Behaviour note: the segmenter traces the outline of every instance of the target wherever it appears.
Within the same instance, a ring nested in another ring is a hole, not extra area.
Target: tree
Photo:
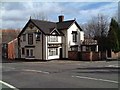
[[[47,15],[43,12],[36,12],[32,14],[32,18],[35,19],[41,20],[44,21],[48,21],[48,19]]]
[[[85,26],[85,28],[84,29],[87,35],[86,36],[90,38],[92,37],[92,38],[104,36],[107,36],[108,28],[108,20],[106,16],[101,14],[98,14],[98,16],[92,17]]]
[[[115,19],[112,18],[111,21],[109,30],[107,38],[108,42],[108,49],[112,49],[115,53],[116,52],[120,50],[120,28],[118,24]]]
[[[108,23],[108,19],[105,15],[99,14],[97,15],[99,16],[92,17],[90,21],[89,19],[89,22],[85,25],[84,29],[85,33],[85,36],[88,38],[92,38],[97,40],[98,41],[99,51],[105,51],[107,46],[107,42],[106,44],[107,38],[106,39],[108,32],[108,28],[109,24]]]

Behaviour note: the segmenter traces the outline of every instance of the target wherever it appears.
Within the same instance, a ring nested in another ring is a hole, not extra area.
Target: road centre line
[[[10,88],[16,90],[20,90],[15,87],[5,82],[0,80],[0,84],[1,83]]]
[[[109,82],[118,84],[120,82],[116,81],[104,79],[101,79],[89,77],[79,76],[71,76],[74,77],[84,79],[94,80],[99,81]]]
[[[34,72],[42,73],[49,74],[49,72],[38,70],[33,70],[27,69],[23,69],[23,71],[27,71]]]

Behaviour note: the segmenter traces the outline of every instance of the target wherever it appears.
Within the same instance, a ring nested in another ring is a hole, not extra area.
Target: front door
[[[61,60],[63,58],[62,53],[63,55],[62,51],[62,48],[60,48],[60,58]]]

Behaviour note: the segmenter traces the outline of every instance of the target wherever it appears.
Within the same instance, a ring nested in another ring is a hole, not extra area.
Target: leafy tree
[[[112,18],[111,21],[109,30],[107,38],[108,40],[108,49],[111,49],[116,52],[120,50],[120,40],[119,42],[120,38],[119,40],[120,36],[120,29],[118,24],[115,19]]]

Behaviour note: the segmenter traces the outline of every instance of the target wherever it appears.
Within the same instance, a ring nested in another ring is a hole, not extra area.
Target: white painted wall
[[[70,46],[76,45],[80,45],[81,43],[81,39],[83,42],[84,38],[84,32],[79,30],[80,29],[76,26],[75,22],[67,31],[68,37],[68,50],[72,50],[70,48]],[[77,31],[77,42],[73,42],[73,38],[72,31]]]
[[[63,58],[68,58],[68,37],[67,30],[61,30],[64,35],[63,37],[62,35],[62,43],[64,44],[62,44],[63,56],[62,54]]]
[[[58,42],[49,42],[49,38],[51,37],[47,36],[46,37],[46,44],[47,42],[46,47],[46,60],[53,59],[58,59],[60,55],[60,48],[62,47],[58,47],[58,55],[50,56],[49,55],[49,51],[48,44],[61,44],[62,42],[62,36],[58,36]]]

